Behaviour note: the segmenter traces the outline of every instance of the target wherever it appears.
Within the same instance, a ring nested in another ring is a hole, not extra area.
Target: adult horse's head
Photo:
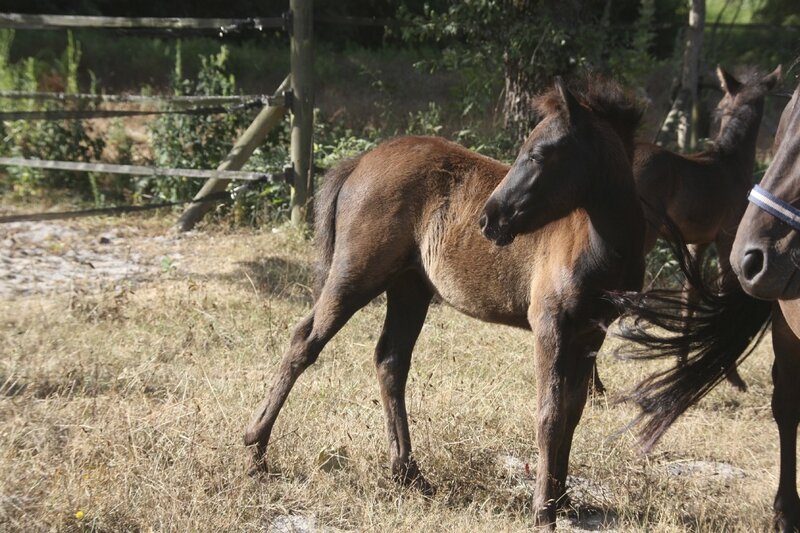
[[[627,96],[618,85],[598,78],[587,80],[585,89],[575,94],[557,77],[554,87],[537,98],[534,104],[540,120],[524,143],[518,156],[506,175],[493,192],[485,204],[479,220],[479,225],[484,236],[499,245],[511,244],[517,234],[532,232],[584,205],[588,195],[598,191],[593,185],[604,179],[609,160],[616,158],[626,160],[629,169],[633,142],[633,134],[641,116],[640,104]],[[605,153],[611,144],[613,153]]]
[[[800,205],[800,87],[799,85],[782,114],[774,144],[774,158],[760,184],[760,189],[754,189],[750,196],[751,201],[739,226],[731,255],[731,264],[744,290],[754,297],[771,300],[788,300],[800,297],[800,275],[797,270],[800,263],[800,232],[791,225],[792,218],[798,215],[794,212]]]

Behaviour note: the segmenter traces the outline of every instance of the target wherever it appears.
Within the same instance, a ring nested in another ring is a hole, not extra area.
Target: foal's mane
[[[644,111],[644,105],[640,100],[616,82],[599,75],[592,75],[569,82],[569,89],[582,105],[587,108],[600,119],[610,124],[623,141],[630,157],[633,152],[635,133],[641,122]],[[554,85],[548,89],[536,98],[534,102],[535,109],[540,116],[564,112],[564,103]]]

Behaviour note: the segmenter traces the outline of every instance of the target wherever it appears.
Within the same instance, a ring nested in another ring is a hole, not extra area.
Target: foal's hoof
[[[265,476],[269,474],[269,471],[264,460],[259,462],[254,462],[249,466],[247,471],[247,475],[255,478]]]
[[[435,489],[425,478],[421,473],[416,462],[412,459],[406,463],[396,462],[392,465],[392,477],[395,482],[405,487],[408,487],[418,491],[424,496],[428,498],[435,496]]]
[[[568,492],[565,491],[556,501],[556,510],[560,512],[568,511],[572,509],[572,501],[570,497]]]
[[[247,472],[248,476],[253,477],[259,477],[269,473],[265,454],[265,450],[261,449],[257,446],[253,446],[250,450],[250,463]]]
[[[541,508],[536,512],[534,526],[537,531],[554,531],[556,528],[556,511],[554,502],[549,502],[545,507]]]
[[[800,517],[795,516],[791,517],[783,513],[776,513],[774,520],[773,527],[774,531],[782,533],[795,533],[800,531]]]
[[[746,392],[748,387],[739,374],[734,368],[726,374],[726,378],[731,385],[741,392]]]

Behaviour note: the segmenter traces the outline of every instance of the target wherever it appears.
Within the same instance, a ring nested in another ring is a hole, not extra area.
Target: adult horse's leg
[[[776,530],[787,533],[800,530],[800,501],[796,487],[796,447],[798,422],[800,422],[800,363],[800,341],[791,330],[776,303],[773,312],[772,336],[775,359],[772,372],[774,387],[772,402],[772,412],[778,426],[780,441],[780,471],[779,484],[774,504]]]
[[[382,333],[375,350],[375,362],[385,414],[392,476],[399,483],[417,488],[425,495],[432,495],[432,488],[422,475],[411,454],[411,444],[405,400],[406,383],[411,361],[412,351],[425,319],[432,294],[423,280],[416,273],[408,272],[395,281],[387,290],[387,311]]]
[[[727,289],[734,290],[741,290],[737,279],[731,268],[730,261],[730,256],[735,235],[735,231],[731,230],[730,231],[722,230],[715,241],[718,256],[720,279],[722,286]],[[726,379],[735,387],[739,390],[743,392],[747,390],[747,386],[743,379],[738,372],[736,366],[732,366],[726,375]]]
[[[588,381],[591,375],[592,361],[584,350],[578,349],[581,343],[575,343],[577,331],[573,322],[566,312],[547,310],[532,317],[531,324],[536,336],[535,359],[537,382],[537,443],[539,450],[534,507],[536,526],[555,528],[556,512],[559,502],[564,496],[567,467],[572,435],[580,417],[588,392]]]

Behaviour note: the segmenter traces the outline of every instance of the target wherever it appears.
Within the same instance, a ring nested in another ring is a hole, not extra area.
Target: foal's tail
[[[616,293],[609,295],[621,312],[617,336],[639,344],[626,357],[637,359],[675,358],[688,350],[691,355],[684,364],[653,374],[637,385],[626,398],[638,403],[642,411],[633,424],[643,423],[640,429],[640,439],[645,449],[651,449],[675,420],[692,405],[701,399],[735,367],[751,353],[765,332],[770,320],[771,303],[755,299],[746,294],[737,283],[731,290],[717,292],[703,279],[698,261],[692,259],[677,229],[669,220],[666,225],[671,247],[688,282],[700,295],[692,317],[682,313],[687,304],[680,290],[657,289],[639,293]],[[618,352],[627,351],[629,347],[623,346]]]
[[[323,178],[323,183],[315,203],[315,241],[320,254],[318,261],[314,292],[316,298],[319,294],[327,278],[330,268],[334,251],[337,203],[339,194],[345,182],[358,164],[362,156],[360,155],[341,162],[326,173]]]

